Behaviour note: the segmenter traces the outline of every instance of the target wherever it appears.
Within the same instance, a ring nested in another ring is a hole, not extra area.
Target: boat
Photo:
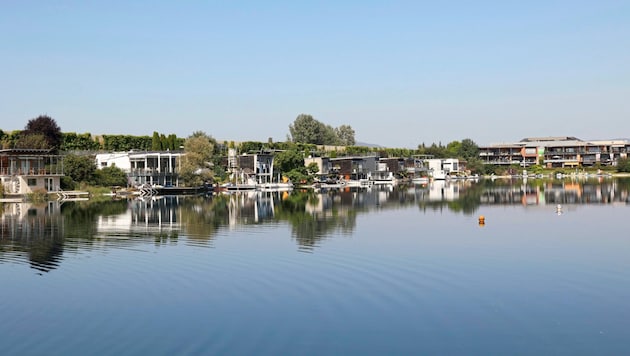
[[[434,180],[445,180],[449,177],[446,171],[442,170],[431,170],[431,175]]]
[[[219,190],[222,191],[243,191],[256,190],[257,187],[256,184],[242,183],[225,183],[220,186]]]
[[[376,172],[378,173],[374,176],[368,173],[368,179],[372,181],[374,185],[394,185],[398,182],[392,172]],[[388,174],[383,174],[386,173]]]
[[[344,180],[343,183],[344,181],[346,187],[352,187],[367,188],[372,187],[373,183],[375,183],[371,180],[367,179],[360,179],[356,180],[350,179],[352,180]]]
[[[294,186],[292,183],[288,182],[271,182],[269,183],[262,183],[256,184],[255,188],[256,190],[265,191],[287,191],[292,190]]]
[[[139,195],[142,196],[172,195],[196,195],[213,193],[215,189],[214,184],[204,184],[199,186],[191,187],[170,186],[166,186],[145,184],[139,188]]]
[[[339,189],[341,189],[346,187],[346,182],[344,181],[326,180],[328,181],[319,181],[312,184],[311,187],[312,188],[316,190]]]
[[[412,183],[417,184],[428,184],[430,180],[429,177],[414,177],[416,178],[412,178]]]

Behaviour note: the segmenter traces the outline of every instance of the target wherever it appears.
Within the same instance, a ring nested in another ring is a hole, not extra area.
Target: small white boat
[[[414,177],[416,178],[412,178],[412,183],[417,184],[428,184],[430,180],[429,177]]]
[[[433,179],[436,180],[445,180],[449,177],[446,171],[442,170],[431,170],[431,174]]]
[[[293,184],[289,182],[278,182],[274,183],[264,183],[256,184],[256,188],[257,190],[266,191],[288,191],[293,189]]]
[[[348,180],[342,181],[345,183],[346,187],[352,187],[367,188],[372,187],[373,183],[375,183],[371,180],[367,179],[361,179],[357,180]]]

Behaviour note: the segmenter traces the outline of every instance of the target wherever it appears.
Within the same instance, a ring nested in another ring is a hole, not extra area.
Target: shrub
[[[27,194],[27,200],[31,202],[44,202],[48,201],[48,193],[46,189],[42,188],[37,188],[31,193]]]

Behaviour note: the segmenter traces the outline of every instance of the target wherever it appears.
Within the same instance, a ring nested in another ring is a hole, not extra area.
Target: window
[[[30,186],[36,186],[37,184],[37,180],[34,178],[31,178],[27,179],[27,185]]]

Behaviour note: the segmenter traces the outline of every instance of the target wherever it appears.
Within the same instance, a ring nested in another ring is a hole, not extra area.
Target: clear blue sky
[[[147,135],[157,132],[184,137],[201,130],[218,139],[284,141],[296,116],[303,112],[330,126],[352,125],[358,141],[400,148],[470,138],[480,145],[517,140],[529,136],[575,136],[585,139],[630,138],[630,1],[350,1],[6,1],[0,4],[0,128],[6,131],[24,128],[28,120],[44,113],[54,118],[64,132]]]

